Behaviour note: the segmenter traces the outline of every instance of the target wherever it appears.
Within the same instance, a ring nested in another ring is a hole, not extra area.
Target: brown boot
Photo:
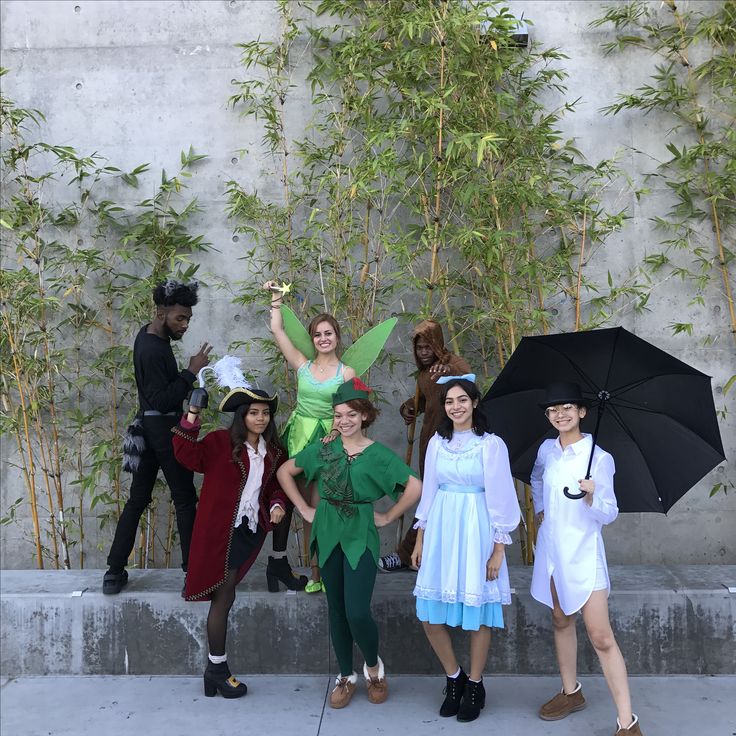
[[[622,727],[619,720],[617,718],[617,731],[615,732],[615,736],[643,736],[640,729],[638,716],[636,714],[632,714],[634,719],[631,725],[626,728]]]
[[[570,694],[566,694],[563,689],[553,698],[542,706],[539,711],[539,717],[544,720],[549,721],[561,720],[573,712],[579,711],[585,708],[586,704],[579,681],[575,690]]]
[[[330,695],[329,702],[331,707],[335,709],[340,709],[346,707],[349,703],[357,687],[357,675],[354,671],[350,676],[346,677],[340,676],[336,678],[336,685]]]
[[[364,675],[366,682],[369,702],[376,704],[381,704],[387,699],[388,691],[384,668],[382,660],[378,656],[378,665],[379,669],[377,677],[374,678],[369,675],[367,665],[364,663]]]

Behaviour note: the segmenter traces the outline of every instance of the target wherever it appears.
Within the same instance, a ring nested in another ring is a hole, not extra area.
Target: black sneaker
[[[461,722],[469,722],[477,719],[483,706],[484,708],[486,695],[482,680],[479,682],[468,680],[465,686],[465,689],[457,716],[457,720]]]
[[[394,553],[379,558],[378,565],[379,570],[383,572],[393,572],[409,568],[409,566],[404,564],[398,554]]]
[[[459,710],[461,701],[468,679],[467,674],[461,669],[459,675],[455,678],[447,677],[446,686],[444,692],[446,696],[439,712],[440,716],[445,717],[457,716]]]
[[[116,572],[109,570],[106,572],[103,578],[103,593],[109,595],[114,594],[118,594],[127,583],[128,581],[128,575],[127,570],[124,569],[120,572]]]

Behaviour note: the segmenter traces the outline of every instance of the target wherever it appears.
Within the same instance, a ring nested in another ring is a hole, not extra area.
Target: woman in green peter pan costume
[[[341,670],[329,699],[332,708],[342,708],[348,704],[357,686],[357,676],[353,669],[353,642],[357,643],[365,659],[363,673],[366,680],[369,701],[376,704],[384,702],[388,693],[383,663],[378,655],[378,632],[370,610],[379,553],[378,527],[391,523],[417,502],[421,494],[421,484],[411,469],[387,447],[366,437],[363,431],[375,420],[378,411],[369,400],[370,389],[356,377],[339,386],[332,398],[334,426],[340,435],[332,442],[310,444],[281,467],[277,474],[280,485],[306,521],[312,522],[311,549],[317,555],[326,587],[332,644]],[[316,480],[319,497],[316,508],[307,504],[298,489],[295,478],[303,474],[308,482]],[[373,503],[386,495],[397,501],[387,513],[373,512]]]
[[[292,459],[310,443],[328,435],[334,427],[331,397],[340,384],[366,372],[376,359],[397,321],[395,317],[379,324],[353,343],[341,360],[338,356],[341,336],[339,324],[332,315],[322,313],[312,319],[306,331],[292,310],[282,303],[284,295],[290,292],[291,285],[284,284],[280,286],[274,281],[268,281],[262,287],[271,293],[271,310],[270,327],[277,345],[290,367],[297,372],[297,404],[284,429],[282,443]],[[323,591],[319,566],[312,560],[312,579],[305,588],[306,592],[313,593]],[[303,497],[310,501],[307,484],[302,482],[299,487]],[[310,533],[310,524],[305,519],[304,532],[306,538]]]

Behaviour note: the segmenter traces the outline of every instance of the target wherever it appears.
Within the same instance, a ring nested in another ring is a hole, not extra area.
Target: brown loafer
[[[346,707],[349,703],[357,687],[357,675],[354,671],[349,677],[336,677],[336,685],[330,695],[329,702],[331,708],[338,709]]]
[[[636,714],[632,714],[634,719],[632,723],[626,728],[622,727],[619,720],[617,718],[617,729],[614,736],[643,736],[640,729],[638,716]]]
[[[373,704],[381,704],[387,699],[388,691],[384,668],[382,660],[378,656],[378,665],[379,669],[378,676],[374,678],[369,675],[367,665],[364,663],[364,675],[366,682],[369,702]]]
[[[579,711],[585,708],[586,704],[579,681],[575,690],[570,694],[564,693],[564,688],[553,698],[542,706],[539,711],[539,717],[544,720],[549,721],[556,721],[564,718],[573,712]]]

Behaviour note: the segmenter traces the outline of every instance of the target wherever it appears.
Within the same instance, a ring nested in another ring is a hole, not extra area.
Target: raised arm
[[[284,330],[283,320],[280,309],[283,299],[283,294],[278,288],[276,282],[272,280],[267,282],[262,287],[271,293],[270,322],[270,328],[276,343],[290,367],[297,370],[307,362],[307,358],[295,347]]]

